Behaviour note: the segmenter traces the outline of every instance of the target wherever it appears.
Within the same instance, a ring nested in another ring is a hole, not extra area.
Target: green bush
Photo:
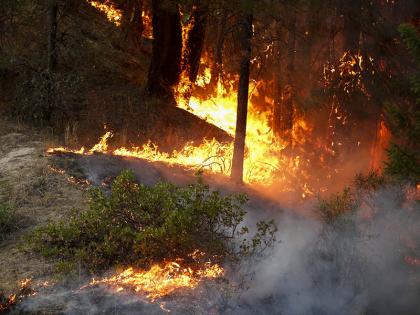
[[[418,32],[413,25],[406,24],[402,24],[399,29],[401,36],[413,58],[413,70],[407,78],[410,82],[410,89],[407,93],[407,101],[400,104],[386,104],[385,111],[385,115],[388,124],[394,137],[393,141],[387,151],[388,155],[388,160],[385,165],[385,174],[398,181],[407,182],[416,185],[420,179],[420,145],[420,112],[419,108],[420,100],[420,74],[419,70],[420,60],[420,37]]]
[[[251,239],[247,239],[248,227],[240,226],[246,214],[242,207],[248,199],[244,195],[232,196],[222,196],[218,191],[212,191],[198,179],[197,183],[182,188],[169,183],[160,183],[150,187],[135,183],[132,172],[123,172],[113,183],[111,192],[108,196],[98,188],[92,189],[90,193],[90,209],[84,212],[74,211],[71,217],[36,230],[30,241],[34,248],[47,257],[59,257],[67,268],[79,262],[91,272],[104,270],[114,265],[132,265],[142,267],[168,259],[183,258],[188,259],[188,255],[197,250],[204,252],[207,258],[236,260],[246,255],[250,255],[270,245],[275,241],[274,236],[276,229],[273,222],[261,222],[257,224],[257,232]]]
[[[371,170],[366,174],[360,173],[356,175],[354,181],[354,185],[357,191],[364,193],[369,193],[374,192],[386,186],[387,184],[387,179],[386,177],[375,170]]]
[[[5,203],[1,203],[0,201],[0,240],[4,238],[5,237],[7,233],[9,233],[15,229],[16,225],[16,216],[14,211],[12,207]]]
[[[388,160],[385,164],[385,170],[386,174],[398,180],[404,181],[405,180],[411,182],[415,184],[419,181],[420,177],[420,168],[419,157],[417,152],[412,151],[406,147],[401,146],[393,143],[390,146],[387,151],[388,156]]]
[[[356,198],[353,192],[349,188],[345,188],[341,194],[339,193],[333,195],[327,199],[321,200],[318,206],[318,212],[325,223],[329,224],[329,225],[346,222],[349,217],[357,210],[358,206]]]

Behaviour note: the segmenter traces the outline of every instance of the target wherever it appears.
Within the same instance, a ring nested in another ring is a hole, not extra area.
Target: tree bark
[[[148,82],[146,90],[150,96],[172,96],[172,87],[178,83],[181,70],[182,40],[182,31],[180,19],[180,15],[177,4],[172,2],[165,2],[165,7],[160,0],[152,0],[153,18],[152,16],[153,34],[152,59],[149,69]]]
[[[286,73],[286,78],[287,82],[283,89],[283,94],[282,98],[283,102],[283,105],[281,109],[282,123],[282,129],[284,132],[291,131],[293,124],[293,119],[295,92],[295,86],[294,82],[295,68],[296,34],[296,12],[295,12],[290,22],[289,27],[288,45]]]
[[[201,56],[204,43],[206,23],[207,23],[208,7],[206,3],[202,4],[198,3],[193,7],[191,16],[193,25],[190,31],[189,30],[186,46],[186,53],[184,57],[185,58],[183,64],[186,71],[187,69],[189,81],[193,84],[196,81],[199,69],[200,61]]]
[[[296,29],[296,14],[295,12],[288,24],[288,35],[286,48],[287,52],[286,59],[286,63],[283,70],[281,66],[280,57],[280,49],[279,45],[276,45],[275,50],[275,63],[274,86],[274,100],[273,123],[273,130],[276,135],[283,138],[290,137],[291,130],[293,126],[294,115],[295,84],[294,86],[295,64]]]
[[[124,38],[124,40],[128,42],[133,45],[137,49],[139,49],[141,45],[141,36],[143,31],[142,10],[143,0],[127,0],[124,5],[123,10],[122,27]]]
[[[274,72],[273,83],[274,87],[273,96],[274,105],[273,112],[273,122],[272,126],[274,134],[279,138],[282,134],[282,101],[282,85],[283,87],[281,60],[281,49],[279,41],[276,41],[273,48],[274,58],[273,64],[274,68]],[[278,29],[278,27],[275,28]]]
[[[49,27],[48,36],[48,68],[49,72],[54,72],[56,68],[57,62],[56,37],[57,39],[57,23],[58,5],[56,0],[51,0],[49,5],[48,16],[48,29]]]
[[[226,14],[226,10],[222,8],[217,20],[218,20],[217,34],[216,37],[213,55],[214,55],[214,65],[211,70],[211,74],[210,87],[216,87],[218,83],[219,79],[222,74],[223,58],[223,50],[224,42],[226,27],[226,21],[227,17]]]
[[[251,58],[252,23],[253,19],[252,13],[249,13],[244,16],[241,44],[241,56],[240,75],[238,91],[237,116],[232,165],[231,177],[234,182],[239,184],[243,182],[243,171],[245,147],[246,128],[247,120],[248,95],[249,89],[250,62]]]
[[[350,1],[343,0],[339,1],[341,9],[341,13],[343,20],[343,51],[349,51],[352,53],[357,53],[359,46],[359,41],[361,29],[361,18],[362,0],[354,0]]]

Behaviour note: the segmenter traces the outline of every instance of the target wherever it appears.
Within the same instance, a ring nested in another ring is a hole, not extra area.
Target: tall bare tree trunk
[[[253,22],[253,17],[251,13],[247,13],[244,17],[241,44],[241,56],[240,75],[238,91],[237,117],[232,166],[231,177],[233,181],[239,184],[243,182],[243,171],[245,147],[246,128],[247,120],[248,95],[249,89],[250,62],[251,58],[252,20]]]
[[[222,65],[224,40],[225,36],[227,15],[226,12],[227,11],[222,8],[218,16],[218,22],[217,31],[214,49],[214,65],[211,70],[211,75],[210,86],[213,87],[217,86],[219,78],[222,74]]]
[[[56,37],[57,39],[57,23],[58,5],[56,0],[51,0],[49,4],[48,15],[48,29],[49,27],[48,34],[49,34],[48,39],[48,68],[49,72],[54,72],[57,64]]]
[[[352,53],[357,53],[359,46],[359,41],[361,29],[361,22],[362,0],[354,0],[350,1],[342,0],[340,1],[341,7],[341,14],[343,18],[343,51],[349,51]]]
[[[182,90],[182,98],[188,103],[193,91],[193,87],[198,75],[201,56],[204,44],[205,32],[207,22],[208,10],[208,4],[205,2],[196,1],[192,8],[190,20],[189,30],[184,45],[182,60],[182,69],[183,83]]]
[[[281,57],[281,40],[279,39],[274,42],[273,53],[273,66],[274,70],[273,79],[273,99],[274,103],[273,114],[273,119],[272,126],[274,134],[279,138],[282,134],[283,129],[282,124],[282,107],[283,103],[282,98],[282,89],[284,84]],[[279,22],[275,22],[274,26],[274,30],[279,38],[281,34],[281,26]]]
[[[293,126],[293,115],[294,107],[295,91],[294,76],[295,72],[296,36],[296,12],[295,12],[289,26],[288,51],[287,74],[287,85],[284,90],[283,98],[284,102],[283,117],[284,117],[283,126],[284,130],[291,130]]]
[[[123,9],[122,27],[124,39],[133,45],[137,49],[139,49],[141,44],[141,37],[143,30],[142,12],[143,0],[127,0],[124,4]]]
[[[188,73],[189,81],[193,84],[196,80],[198,74],[201,56],[204,42],[208,11],[208,7],[206,3],[201,4],[197,2],[193,7],[191,15],[193,25],[190,31],[189,30],[186,46],[186,53],[184,57],[185,58],[183,63]]]
[[[153,30],[153,49],[152,58],[149,70],[147,89],[148,94],[152,96],[172,96],[172,88],[178,83],[181,70],[182,46],[182,31],[178,6],[175,2],[166,2],[163,6],[162,1],[156,0],[152,1],[153,16],[152,20]]]
[[[277,108],[276,116],[277,124],[276,130],[278,134],[284,137],[286,136],[290,138],[291,130],[293,126],[294,114],[295,86],[294,82],[295,68],[295,57],[296,35],[296,11],[288,24],[288,31],[286,63],[285,74],[285,80],[279,80],[278,84],[283,83],[282,87],[280,101],[278,94],[276,102],[280,103],[275,106],[275,110]]]

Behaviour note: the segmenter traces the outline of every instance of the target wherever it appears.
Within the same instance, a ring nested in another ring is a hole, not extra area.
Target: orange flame
[[[308,162],[298,155],[288,156],[282,152],[286,148],[304,144],[312,130],[311,126],[302,118],[296,118],[291,132],[291,139],[284,140],[275,135],[270,125],[271,111],[261,109],[251,98],[248,112],[246,142],[246,151],[244,159],[244,182],[269,185],[276,181],[284,184],[284,191],[296,190],[295,183],[291,183],[291,178],[303,177],[307,176],[302,171],[302,163]],[[78,154],[91,154],[95,152],[109,153],[114,155],[146,159],[152,161],[160,161],[172,165],[181,165],[190,169],[207,171],[211,173],[220,173],[228,176],[230,172],[233,153],[233,143],[222,143],[215,140],[203,140],[202,144],[195,146],[188,144],[182,149],[169,154],[160,151],[157,145],[150,142],[140,147],[122,147],[112,151],[108,151],[107,142],[112,135],[109,130],[94,147],[87,151],[83,148],[76,150],[70,150],[63,148],[50,149],[49,152],[72,152]],[[192,84],[184,71],[175,94],[179,108],[184,109],[218,127],[233,136],[235,136],[237,97],[235,87],[238,77],[233,75],[228,82],[219,82],[211,98],[200,97],[189,92]],[[211,80],[211,72],[209,67],[203,67],[194,86],[205,87]],[[194,21],[184,26],[183,35],[183,42],[187,40],[188,30]],[[313,192],[305,182],[302,196],[306,197]],[[206,54],[200,64],[209,64]],[[260,82],[256,82],[251,91],[258,92],[257,86]],[[273,102],[270,98],[266,97],[266,101]]]
[[[179,290],[192,289],[196,288],[199,283],[204,280],[215,279],[221,277],[224,273],[224,269],[217,264],[209,262],[204,263],[202,267],[195,270],[189,267],[182,267],[182,258],[178,260],[161,264],[155,264],[148,270],[136,270],[131,267],[111,277],[98,280],[94,279],[90,282],[89,286],[105,284],[118,292],[123,291],[127,289],[144,295],[153,302],[160,298],[167,296]]]
[[[89,4],[97,9],[102,12],[106,14],[107,18],[110,22],[113,22],[116,26],[120,26],[121,24],[122,14],[121,10],[116,9],[109,1],[108,1],[103,2],[91,0],[93,1],[88,1]]]

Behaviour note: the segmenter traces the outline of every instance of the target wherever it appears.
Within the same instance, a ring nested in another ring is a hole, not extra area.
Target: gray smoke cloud
[[[286,315],[305,314],[420,314],[420,266],[412,266],[405,262],[405,255],[410,251],[404,240],[411,240],[418,243],[420,232],[420,216],[418,203],[412,204],[414,208],[401,207],[399,189],[390,188],[370,196],[368,202],[363,203],[355,214],[346,218],[345,223],[334,226],[328,226],[313,218],[299,217],[288,211],[277,218],[279,227],[278,238],[281,242],[276,245],[272,254],[253,266],[255,275],[250,282],[250,289],[245,292],[238,303],[238,314],[282,314]],[[370,210],[370,218],[362,217],[363,210]]]

